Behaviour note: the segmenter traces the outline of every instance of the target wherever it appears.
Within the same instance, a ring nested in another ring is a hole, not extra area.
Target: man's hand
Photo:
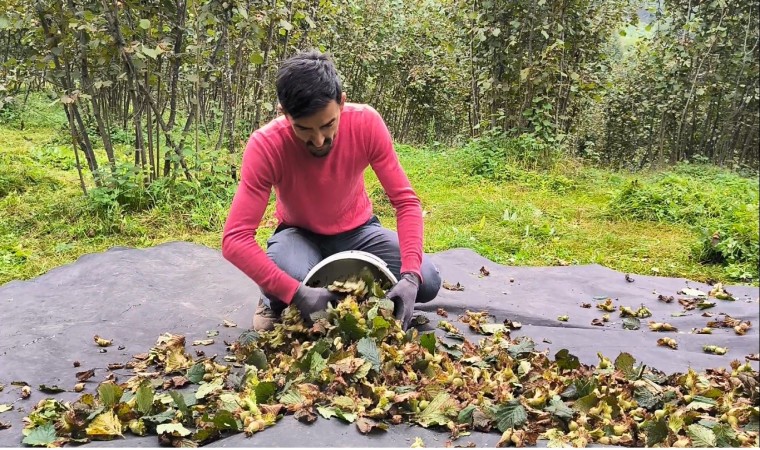
[[[309,321],[312,313],[323,311],[327,309],[328,303],[336,303],[339,297],[338,295],[329,291],[325,288],[319,288],[309,287],[305,285],[301,285],[293,298],[291,304],[295,306],[300,312],[304,320]]]
[[[415,302],[418,293],[420,281],[416,274],[407,272],[402,275],[402,279],[387,293],[387,297],[394,302],[394,312],[396,319],[401,320],[403,329],[408,330],[413,314]]]

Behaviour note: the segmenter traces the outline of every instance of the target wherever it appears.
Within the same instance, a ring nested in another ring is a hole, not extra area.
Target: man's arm
[[[254,151],[256,145],[267,145],[257,139],[255,134],[249,141],[244,155],[241,170],[241,180],[233,200],[224,229],[222,244],[222,253],[224,257],[252,279],[264,292],[271,294],[286,303],[290,303],[300,283],[282,270],[270,259],[255,239],[256,234],[267,205],[273,184],[273,167],[263,156],[263,152]]]
[[[410,272],[416,274],[422,281],[421,268],[423,249],[423,225],[421,204],[404,171],[394,150],[390,133],[381,116],[374,109],[368,108],[364,124],[369,131],[370,140],[370,163],[396,212],[401,258],[401,273]]]

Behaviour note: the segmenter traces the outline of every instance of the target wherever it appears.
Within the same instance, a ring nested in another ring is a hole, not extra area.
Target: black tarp
[[[14,409],[0,414],[0,421],[11,423],[11,428],[0,431],[0,446],[21,446],[23,418],[41,398],[52,396],[38,391],[38,385],[55,385],[72,390],[77,371],[130,361],[131,355],[148,351],[165,331],[186,336],[188,344],[207,337],[206,331],[219,330],[213,346],[199,347],[208,355],[227,353],[223,341],[233,342],[249,325],[259,293],[257,286],[211,248],[178,242],[145,249],[115,248],[103,253],[88,255],[30,281],[13,281],[0,287],[0,383],[6,386],[0,394],[0,404],[13,404]],[[464,285],[464,291],[441,290],[437,299],[418,308],[432,321],[421,328],[432,330],[439,319],[436,308],[445,308],[452,322],[466,310],[491,312],[499,322],[508,318],[524,325],[511,336],[530,336],[539,350],[548,349],[551,356],[564,347],[586,364],[598,363],[597,351],[613,360],[622,351],[631,353],[638,361],[668,373],[729,366],[730,361],[758,352],[759,289],[755,287],[727,286],[737,301],[717,301],[709,320],[698,308],[679,317],[671,316],[684,310],[678,301],[668,304],[656,300],[659,294],[685,297],[676,293],[687,286],[708,292],[711,286],[680,279],[631,274],[634,282],[627,281],[624,274],[596,265],[556,267],[514,267],[497,265],[467,249],[456,249],[431,255],[446,282]],[[216,442],[211,446],[324,447],[407,447],[419,436],[429,446],[443,447],[449,435],[415,426],[397,426],[385,433],[363,436],[352,426],[321,418],[311,425],[303,425],[290,416],[250,439],[239,433]],[[610,322],[601,327],[590,324],[604,313],[596,308],[582,309],[581,303],[597,304],[600,297],[611,297],[615,304],[637,308],[643,304],[654,313],[637,331],[623,330],[619,313],[612,313]],[[691,334],[692,328],[702,327],[722,313],[754,324],[746,336],[737,336],[732,329],[716,329],[712,335]],[[649,320],[669,322],[679,328],[679,333],[666,333],[680,342],[678,351],[658,346],[655,341],[665,334],[651,332],[646,325]],[[154,436],[89,444],[104,446],[157,446]],[[500,435],[476,433],[454,442],[460,446],[472,441],[479,446],[494,446]],[[730,348],[723,357],[703,353],[702,344],[714,344]],[[22,380],[34,388],[31,398],[19,401],[20,388],[11,384]],[[96,334],[115,341],[103,354],[92,339]],[[107,372],[99,369],[86,390],[91,393]],[[53,396],[63,400],[75,400],[80,394],[65,392]],[[459,328],[475,343],[479,338],[460,323]],[[129,371],[117,371],[123,382],[130,376]],[[239,327],[224,327],[224,319],[237,323]],[[559,315],[569,315],[567,323],[556,320]],[[491,273],[481,277],[482,265]]]

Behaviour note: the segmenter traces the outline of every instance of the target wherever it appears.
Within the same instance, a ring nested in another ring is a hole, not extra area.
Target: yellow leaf
[[[86,434],[94,439],[109,440],[117,436],[122,436],[122,426],[118,418],[113,411],[108,411],[97,416],[86,429]]]

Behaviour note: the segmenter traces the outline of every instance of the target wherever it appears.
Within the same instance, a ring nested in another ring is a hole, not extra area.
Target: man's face
[[[316,157],[324,157],[328,155],[332,148],[335,137],[337,133],[341,113],[345,99],[345,92],[341,104],[333,100],[321,110],[312,115],[295,119],[288,115],[287,116],[294,132],[299,139],[304,142],[310,154]]]

